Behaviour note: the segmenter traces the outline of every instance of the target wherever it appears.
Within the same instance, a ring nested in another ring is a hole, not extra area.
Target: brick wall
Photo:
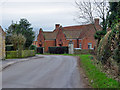
[[[45,38],[44,40],[44,38],[42,28],[41,30],[40,28],[39,33],[37,40],[37,47],[44,47]]]
[[[60,28],[60,30],[58,32],[56,39],[56,46],[60,46],[60,44],[63,46],[67,45],[66,44],[66,38],[63,32],[62,33],[62,28]]]
[[[45,52],[48,52],[48,47],[54,47],[55,45],[55,40],[45,40],[45,42],[44,46],[45,44],[44,48]]]

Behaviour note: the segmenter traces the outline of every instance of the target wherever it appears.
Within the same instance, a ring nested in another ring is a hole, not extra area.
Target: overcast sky
[[[55,24],[61,24],[63,26],[80,25],[74,19],[76,18],[77,12],[77,8],[75,6],[75,2],[76,0],[4,0],[0,0],[0,24],[4,30],[11,24],[12,20],[15,22],[20,20],[22,18],[26,18],[32,25],[32,26],[36,32],[39,31],[40,28],[43,28],[44,31],[53,31],[55,27]],[[82,1],[83,0],[77,0],[78,1]],[[84,0],[83,1],[87,1],[88,0]]]
[[[3,28],[3,29],[8,28],[8,27],[11,23],[12,19],[15,22],[20,20],[20,18],[25,18],[31,23],[33,28],[34,28],[34,31],[38,31],[40,29],[38,28],[43,28],[43,30],[48,31],[48,30],[50,31],[54,30],[55,26],[55,24],[61,24],[63,26],[77,25],[79,24],[75,21],[74,20],[76,13],[75,0],[0,0],[0,4],[1,8],[0,13],[1,17],[0,18],[1,23],[0,23]]]

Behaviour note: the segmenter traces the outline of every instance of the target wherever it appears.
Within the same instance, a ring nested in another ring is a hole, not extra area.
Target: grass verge
[[[89,80],[90,85],[94,88],[120,88],[119,83],[115,80],[111,78],[108,78],[105,73],[101,72],[100,69],[99,69],[92,63],[95,63],[91,60],[90,55],[80,55],[80,57],[83,69],[84,69],[87,76]]]

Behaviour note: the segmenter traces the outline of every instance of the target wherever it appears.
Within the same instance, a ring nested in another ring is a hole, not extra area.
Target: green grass
[[[93,88],[120,88],[119,83],[115,80],[111,78],[108,78],[105,73],[101,72],[100,69],[99,69],[94,65],[92,60],[90,59],[90,55],[80,55],[82,66],[85,71],[86,74],[89,79],[89,82]]]

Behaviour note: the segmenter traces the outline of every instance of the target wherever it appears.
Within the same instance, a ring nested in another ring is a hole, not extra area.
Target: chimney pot
[[[55,29],[59,28],[60,26],[60,24],[55,24]]]
[[[95,18],[94,21],[95,21],[95,25],[99,25],[99,18]]]
[[[42,28],[40,28],[39,33],[43,31]]]

